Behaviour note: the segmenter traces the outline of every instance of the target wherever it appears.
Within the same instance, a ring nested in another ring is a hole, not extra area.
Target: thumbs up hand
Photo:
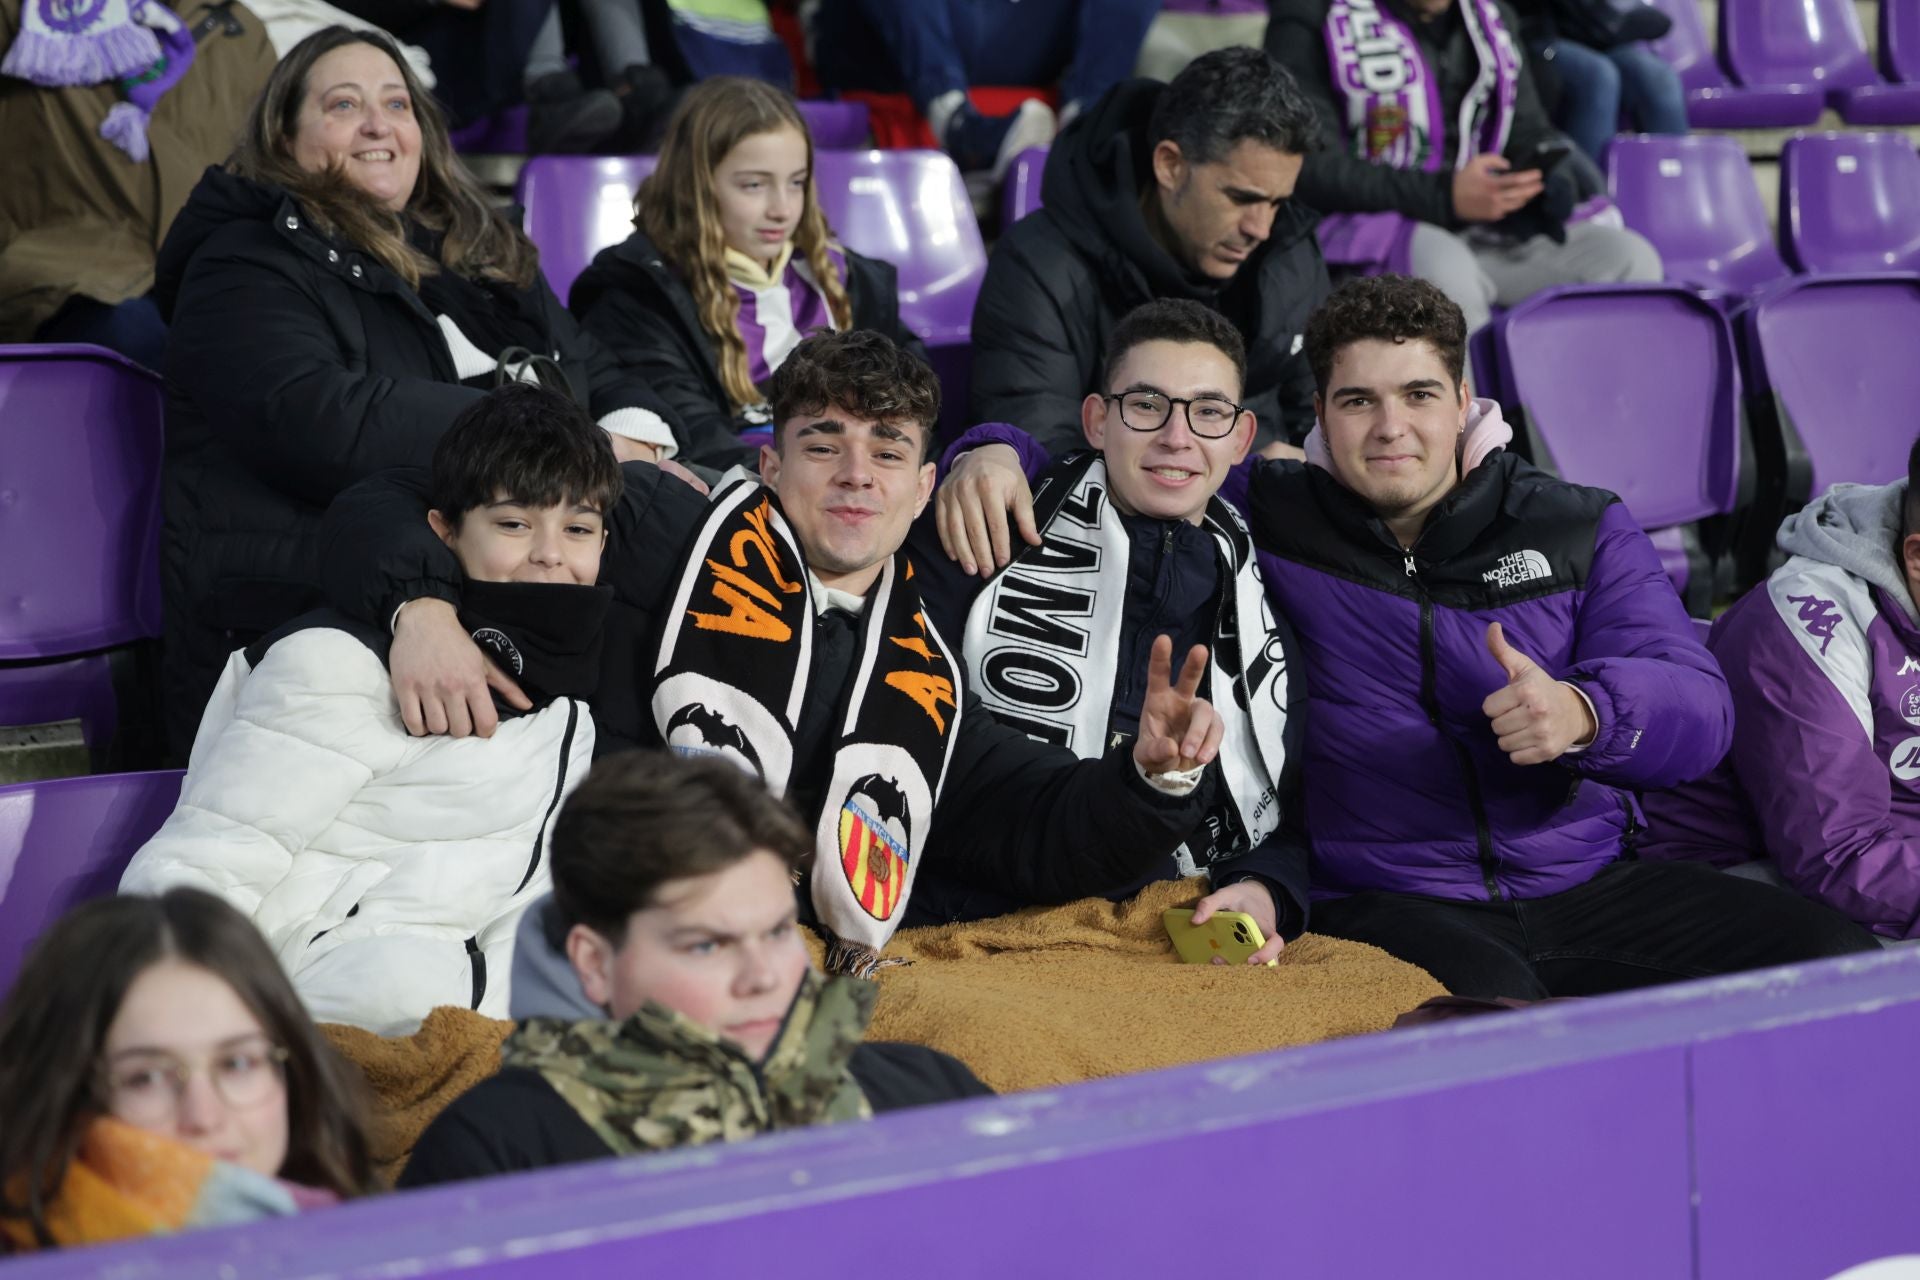
[[[1555,679],[1506,641],[1500,623],[1490,623],[1486,635],[1487,648],[1506,673],[1508,683],[1488,696],[1482,704],[1500,746],[1516,765],[1528,766],[1555,760],[1571,748],[1591,741],[1598,729],[1587,701],[1569,685]]]

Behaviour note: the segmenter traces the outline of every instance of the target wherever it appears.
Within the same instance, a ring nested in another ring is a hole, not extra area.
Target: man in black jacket
[[[1079,447],[1081,401],[1097,391],[1104,351],[1121,316],[1155,297],[1192,298],[1218,310],[1241,332],[1250,360],[1243,399],[1256,418],[1255,448],[1281,457],[1312,428],[1312,377],[1300,348],[1306,317],[1328,292],[1328,278],[1313,231],[1317,215],[1290,197],[1315,130],[1310,107],[1288,74],[1260,51],[1233,47],[1198,57],[1169,85],[1133,80],[1117,87],[1061,134],[1049,157],[1043,181],[1044,208],[1006,230],[991,259],[973,317],[972,418],[1017,424],[1057,455]]]
[[[1494,305],[1510,306],[1553,284],[1659,280],[1663,273],[1657,252],[1601,202],[1598,175],[1549,124],[1518,44],[1518,20],[1502,0],[1274,0],[1265,44],[1312,98],[1326,145],[1309,156],[1299,176],[1299,195],[1325,214],[1398,214],[1407,224],[1374,224],[1396,265],[1439,286],[1464,311],[1470,333],[1488,323]]]
[[[834,942],[830,968],[868,967],[906,913],[915,876],[928,864],[953,881],[987,887],[1025,903],[1059,903],[1136,881],[1193,830],[1210,808],[1222,724],[1196,693],[1208,655],[1196,645],[1173,682],[1170,638],[1158,640],[1134,745],[1085,762],[997,723],[982,710],[920,604],[913,563],[900,549],[932,490],[934,467],[927,457],[939,386],[926,366],[878,333],[854,331],[807,338],[777,371],[769,389],[779,433],[760,458],[763,484],[725,483],[712,502],[647,464],[628,464],[626,493],[610,516],[603,580],[615,589],[595,718],[601,751],[636,744],[728,756],[760,776],[814,822],[819,848],[809,880],[815,919]],[[484,660],[454,615],[459,579],[444,546],[417,536],[420,497],[403,479],[371,481],[344,495],[329,516],[328,587],[339,607],[368,620],[397,616],[390,666],[403,719],[414,732],[491,731],[490,687],[518,700],[513,682]]]

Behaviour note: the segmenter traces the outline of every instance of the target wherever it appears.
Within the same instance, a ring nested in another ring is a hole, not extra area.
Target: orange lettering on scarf
[[[770,510],[764,497],[758,506],[744,515],[750,528],[733,533],[728,544],[731,566],[710,558],[705,562],[715,581],[710,585],[713,596],[730,610],[726,614],[688,610],[695,627],[784,644],[792,635],[791,626],[777,615],[782,604],[774,592],[791,595],[801,591],[800,584],[787,580],[780,571],[778,548],[769,526]],[[751,554],[757,553],[771,581],[771,587],[750,577],[746,572]]]
[[[729,552],[735,566],[743,569],[747,568],[747,552],[758,551],[775,586],[782,594],[795,594],[802,590],[801,583],[788,581],[780,572],[777,545],[770,529],[770,508],[765,498],[755,509],[746,513],[745,518],[751,529],[736,532],[729,541]]]
[[[948,677],[923,673],[896,671],[886,675],[883,682],[908,696],[934,721],[938,732],[945,733],[946,723],[938,708],[942,703],[950,707],[955,705],[953,684]],[[909,637],[887,637],[892,643],[917,655],[927,662],[944,662],[944,656],[932,650],[925,638],[927,626],[923,613],[917,612],[912,616],[922,635]]]

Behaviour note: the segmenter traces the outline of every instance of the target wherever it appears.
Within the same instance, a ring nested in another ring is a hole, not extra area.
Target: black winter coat
[[[413,288],[353,244],[321,236],[289,193],[211,167],[174,223],[160,254],[155,295],[170,324],[163,559],[168,733],[176,753],[184,755],[229,652],[324,602],[319,587],[319,519],[329,501],[346,486],[386,467],[427,464],[442,432],[483,392],[461,385],[440,328]],[[648,408],[672,423],[671,410],[583,333],[540,278],[535,301],[577,397],[598,417],[624,407]]]
[[[1125,745],[1087,763],[996,721],[973,691],[962,684],[963,714],[941,791],[921,875],[966,889],[985,889],[1023,905],[1056,904],[1140,883],[1198,826],[1214,802],[1218,771],[1210,768],[1194,792],[1172,798],[1145,782]],[[597,754],[662,745],[650,707],[652,662],[660,627],[707,505],[704,496],[648,463],[628,463],[624,493],[608,519],[609,537],[598,580],[613,587],[616,602],[608,614],[600,685],[593,702]],[[384,622],[407,599],[430,596],[458,604],[461,581],[456,560],[426,524],[424,473],[396,471],[345,491],[327,515],[325,566],[327,592],[337,608],[363,620]],[[830,778],[836,709],[843,706],[858,663],[857,622],[844,610],[828,609],[817,616],[808,693],[798,717],[787,797],[803,815],[819,811]],[[922,912],[916,887],[905,925],[936,922]]]
[[[1044,207],[1005,230],[992,255],[973,315],[972,420],[1006,422],[1022,428],[1057,457],[1084,446],[1079,414],[1084,395],[1104,389],[1097,385],[1109,336],[1122,317],[1144,302],[1163,297],[1195,298],[1226,315],[1246,340],[1248,363],[1243,400],[1257,415],[1256,449],[1277,440],[1301,441],[1312,427],[1314,381],[1301,344],[1307,317],[1330,292],[1327,271],[1313,232],[1319,215],[1296,199],[1282,202],[1269,236],[1226,285],[1190,273],[1153,237],[1142,209],[1142,193],[1152,179],[1146,126],[1163,84],[1138,79],[1120,84],[1065,130],[1052,146],[1043,178]]]
[[[1464,225],[1454,212],[1452,197],[1453,170],[1444,167],[1436,172],[1396,169],[1353,155],[1339,98],[1333,90],[1324,32],[1330,0],[1273,0],[1265,49],[1293,74],[1318,112],[1325,147],[1306,156],[1296,194],[1325,212],[1391,212],[1451,229]],[[1478,61],[1464,23],[1454,6],[1432,22],[1414,18],[1403,0],[1379,1],[1413,31],[1429,68],[1437,72],[1444,120],[1455,121],[1464,97],[1476,74]],[[1524,50],[1516,47],[1521,66],[1506,156],[1517,162],[1529,156],[1541,142],[1558,137],[1540,102]],[[1518,47],[1522,30],[1513,10],[1501,2],[1500,14]],[[1549,181],[1576,183],[1570,166],[1562,164]]]
[[[757,425],[737,416],[722,385],[716,344],[701,324],[693,295],[679,272],[667,263],[644,231],[635,230],[623,243],[602,250],[571,287],[570,306],[582,325],[632,373],[643,378],[674,408],[675,434],[686,460],[724,470],[738,463],[750,464],[756,452],[740,445],[739,434]],[[900,323],[896,271],[891,264],[845,250],[852,328],[878,330],[925,360],[926,354],[920,340]]]

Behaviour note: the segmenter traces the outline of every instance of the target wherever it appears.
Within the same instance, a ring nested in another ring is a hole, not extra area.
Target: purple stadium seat
[[[1679,136],[1617,136],[1608,150],[1608,187],[1628,226],[1646,236],[1661,253],[1667,280],[1744,295],[1789,273],[1776,248],[1743,146],[1732,137],[1707,135]]]
[[[1881,69],[1889,80],[1902,84],[1920,83],[1920,0],[1879,0],[1878,38]]]
[[[1903,134],[1861,132],[1802,135],[1787,140],[1782,152],[1779,223],[1785,256],[1801,271],[1818,273],[1920,270],[1920,154]]]
[[[455,151],[462,154],[501,154],[514,155],[526,153],[529,107],[517,105],[502,110],[494,115],[477,120],[452,131],[450,139]]]
[[[1678,284],[1569,286],[1543,291],[1502,315],[1492,324],[1506,407],[1533,462],[1572,481],[1611,490],[1622,498],[1643,529],[1672,530],[1733,511],[1739,496],[1740,414],[1739,373],[1731,328],[1719,308]],[[1660,534],[1663,561],[1694,612],[1702,612],[1713,594],[1709,563],[1686,532]]]
[[[1920,404],[1920,361],[1914,358],[1913,335],[1920,330],[1920,278],[1906,275],[1798,276],[1759,295],[1741,318],[1749,361],[1747,372],[1762,405],[1772,406],[1774,423],[1756,422],[1756,451],[1765,465],[1781,465],[1785,478],[1783,515],[1838,482],[1885,484],[1904,476],[1908,451],[1915,437],[1914,405]],[[1770,457],[1774,443],[1784,451],[1779,458]],[[1775,428],[1779,441],[1765,439]]]
[[[565,303],[573,282],[600,250],[623,241],[633,229],[634,195],[640,181],[654,170],[657,157],[644,155],[624,157],[538,156],[529,159],[520,172],[515,197],[525,212],[524,230],[540,251],[541,268],[555,294]]]
[[[1817,86],[1849,124],[1920,124],[1920,85],[1888,84],[1879,77],[1867,52],[1864,35],[1851,0],[1780,0],[1759,4],[1751,0],[1720,5],[1721,39],[1729,66],[1742,84],[1760,86],[1797,84]]]
[[[868,147],[872,141],[868,105],[862,101],[801,100],[798,105],[817,150],[847,150]]]
[[[1656,52],[1677,70],[1686,94],[1686,107],[1689,123],[1696,128],[1771,128],[1809,125],[1817,121],[1824,104],[1821,93],[1812,86],[1747,87],[1733,85],[1721,66],[1700,17],[1697,0],[1649,0],[1670,17],[1673,24],[1667,36],[1652,44]]]
[[[88,746],[103,751],[113,737],[118,720],[107,651],[158,636],[160,628],[158,554],[162,412],[160,377],[109,350],[88,346],[0,346],[0,561],[0,725],[36,725],[78,719]]]
[[[184,773],[177,771],[100,775],[0,787],[0,994],[10,987],[32,942],[65,912],[82,901],[115,894],[121,874],[134,853],[156,831],[175,806]]]
[[[1049,148],[1041,147],[1026,150],[1017,155],[1004,178],[1001,229],[1013,224],[1042,206],[1042,180]]]

